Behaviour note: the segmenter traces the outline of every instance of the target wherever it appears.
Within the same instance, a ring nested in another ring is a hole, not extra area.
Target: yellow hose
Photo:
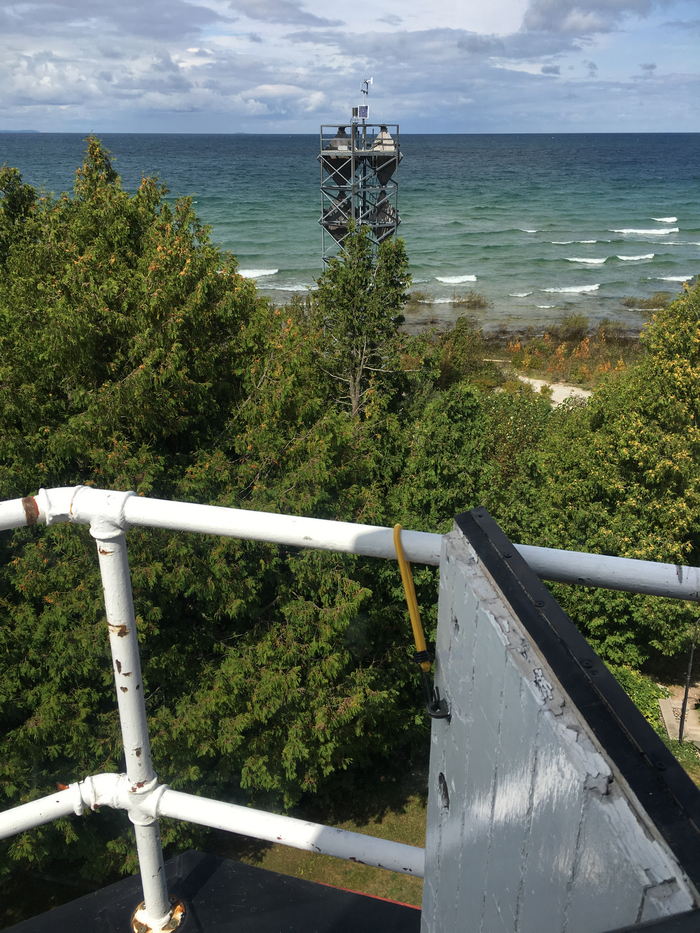
[[[401,540],[402,525],[396,524],[393,530],[393,539],[400,570],[417,654],[428,652],[418,607],[411,567],[405,556]],[[428,660],[420,662],[421,670],[427,673],[431,670],[431,664]]]

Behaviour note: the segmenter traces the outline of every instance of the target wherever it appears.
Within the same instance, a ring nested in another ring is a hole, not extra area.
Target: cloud
[[[85,35],[88,31],[101,37],[106,32],[115,35],[141,36],[150,38],[173,39],[194,35],[204,28],[225,21],[225,17],[208,7],[183,0],[148,0],[147,4],[138,0],[120,0],[119,4],[106,0],[92,0],[88,5],[82,0],[28,0],[28,2],[0,9],[0,34],[6,36],[18,35],[31,36],[68,36]]]
[[[663,24],[666,27],[679,30],[683,32],[700,32],[700,19],[695,19],[693,20],[680,20],[668,21]]]
[[[350,22],[341,29],[320,0],[122,0],[118,6],[111,0],[6,0],[0,11],[1,128],[33,124],[47,130],[116,130],[313,132],[320,122],[338,119],[360,100],[359,83],[364,74],[376,76],[369,98],[373,118],[399,122],[410,132],[531,131],[669,127],[677,97],[697,92],[697,60],[690,21],[669,40],[671,24],[661,22],[660,8],[688,9],[685,0],[492,0],[498,9],[510,9],[512,31],[495,34],[475,27],[456,28],[467,20],[451,0],[431,0],[431,12],[420,18],[412,6],[359,0],[340,14]],[[177,122],[169,114],[202,115]],[[650,59],[659,64],[656,70],[637,65]],[[685,98],[685,112],[694,112],[691,96]],[[522,27],[513,10],[525,11]],[[649,33],[643,16],[653,12]],[[624,37],[614,34],[624,24]]]
[[[451,84],[457,78],[449,66],[450,61],[464,69],[495,57],[513,60],[536,59],[560,53],[565,49],[578,48],[574,40],[544,33],[529,34],[520,32],[505,36],[485,35],[449,28],[436,28],[427,30],[366,33],[349,33],[345,31],[319,31],[301,30],[286,35],[284,39],[293,44],[309,44],[320,45],[339,57],[339,61],[352,60],[356,70],[370,69],[378,62],[382,63],[383,81],[391,80],[393,70],[411,62],[407,75],[422,73],[429,67],[432,72],[444,75]]]
[[[292,25],[326,27],[343,25],[342,20],[332,20],[317,16],[302,9],[302,4],[296,0],[232,0],[230,6],[236,12],[244,15],[248,18],[270,23]]]
[[[639,65],[644,77],[653,77],[655,73],[657,66],[655,63],[644,63]]]
[[[526,31],[538,31],[587,36],[596,33],[607,32],[617,27],[623,18],[629,15],[645,16],[650,13],[654,5],[654,0],[531,0],[524,17],[523,26]]]

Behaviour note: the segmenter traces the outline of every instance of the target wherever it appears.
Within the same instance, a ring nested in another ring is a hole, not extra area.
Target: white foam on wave
[[[528,292],[509,293],[509,297],[519,298],[523,298],[528,297],[533,293],[528,291]]]
[[[681,275],[679,276],[661,276],[655,277],[658,281],[679,282],[683,282],[688,281],[694,278],[694,275]]]
[[[238,271],[240,275],[246,278],[257,278],[274,275],[279,272],[279,268],[267,269],[257,269],[253,268],[251,269],[239,269]]]
[[[575,263],[598,265],[604,264],[607,260],[607,257],[601,258],[570,257],[566,260],[573,263]]]
[[[645,254],[633,256],[619,255],[615,258],[622,261],[637,261],[650,260],[654,258],[655,254],[651,253],[652,254]]]
[[[436,298],[430,297],[412,298],[413,303],[424,305],[443,305],[441,304],[450,305],[459,304],[459,299],[455,299],[454,297],[442,297]]]
[[[536,305],[536,308],[541,309],[551,309],[555,307],[554,305]]]
[[[657,222],[668,223],[675,223],[678,221],[678,217],[672,216],[670,217],[652,217],[651,219]]]
[[[588,239],[586,240],[585,240],[575,241],[580,244],[594,244],[599,241],[593,239]]]
[[[289,292],[305,292],[313,290],[314,286],[300,284],[299,285],[279,286],[275,286],[274,289],[276,291]]]
[[[579,293],[592,292],[598,290],[600,286],[600,283],[596,284],[579,286],[559,287],[545,288],[541,290],[548,293]]]
[[[641,229],[633,228],[614,229],[610,232],[626,235],[643,235],[643,236],[658,235],[662,236],[680,232],[678,227],[672,227],[670,228]]]
[[[568,241],[551,241],[552,245],[570,245],[574,243],[576,241],[570,240],[566,240]]]
[[[477,275],[462,275],[460,276],[436,276],[436,280],[445,284],[462,284],[468,282],[473,282],[477,281]]]
[[[536,229],[519,228],[522,232],[530,234],[534,234],[538,232],[537,229]]]

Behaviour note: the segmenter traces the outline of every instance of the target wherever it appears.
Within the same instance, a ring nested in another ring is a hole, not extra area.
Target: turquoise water
[[[683,282],[700,273],[700,134],[590,134],[582,135],[405,135],[401,140],[404,157],[399,174],[399,208],[416,291],[423,293],[420,317],[428,321],[454,317],[451,298],[474,289],[489,299],[490,307],[476,314],[485,325],[541,326],[565,313],[584,313],[593,321],[607,317],[636,328],[643,317],[622,307],[621,298],[681,291]],[[143,174],[156,174],[169,188],[172,196],[192,195],[200,218],[212,226],[213,240],[238,256],[242,272],[255,278],[260,288],[279,301],[312,287],[321,270],[320,198],[317,136],[180,135],[104,135],[126,187],[134,188]],[[70,134],[0,135],[0,161],[19,167],[27,181],[55,192],[69,190],[84,149],[82,136]]]

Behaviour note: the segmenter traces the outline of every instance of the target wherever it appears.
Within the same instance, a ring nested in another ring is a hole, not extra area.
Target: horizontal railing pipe
[[[10,530],[36,523],[39,517],[39,510],[34,497],[27,497],[10,500],[0,501],[0,531]]]
[[[293,546],[326,549],[389,559],[396,559],[392,530],[381,527],[253,511],[151,499],[134,496],[124,500],[124,517],[129,524],[210,533]],[[544,579],[697,601],[700,597],[700,568],[517,544],[516,548],[536,573]],[[432,533],[403,530],[402,541],[407,559],[415,563],[439,565],[442,536]]]
[[[328,855],[397,872],[423,877],[425,854],[423,849],[388,840],[223,802],[176,791],[166,787],[155,799],[154,816],[169,817],[300,849]]]
[[[142,497],[127,493],[111,492],[84,487],[42,490],[37,497],[0,503],[0,530],[35,523],[37,515],[49,525],[60,520],[87,523],[107,512],[112,520],[131,525],[228,536],[292,546],[330,550],[395,560],[392,529],[382,527]],[[700,568],[519,544],[515,548],[541,578],[558,582],[605,588],[700,602]],[[404,530],[402,538],[407,559],[414,563],[439,565],[442,536],[432,533]]]
[[[0,838],[5,838],[59,818],[106,806],[127,811],[137,826],[165,816],[270,842],[328,855],[393,871],[423,877],[425,851],[421,848],[282,815],[175,791],[164,785],[155,785],[135,795],[127,774],[105,773],[90,776],[57,792],[0,813]]]
[[[535,573],[542,578],[552,581],[618,590],[696,601],[700,600],[700,568],[692,566],[661,563],[651,561],[517,544],[516,548]]]
[[[124,516],[129,525],[134,525],[221,535],[292,546],[347,552],[365,556],[396,559],[392,529],[383,527],[197,504],[153,499],[133,495],[124,502]],[[417,563],[439,565],[442,535],[415,531],[403,531],[402,539],[407,559]]]
[[[80,807],[80,793],[75,791],[75,785],[18,806],[0,813],[0,840],[49,822],[76,813],[76,806]]]

